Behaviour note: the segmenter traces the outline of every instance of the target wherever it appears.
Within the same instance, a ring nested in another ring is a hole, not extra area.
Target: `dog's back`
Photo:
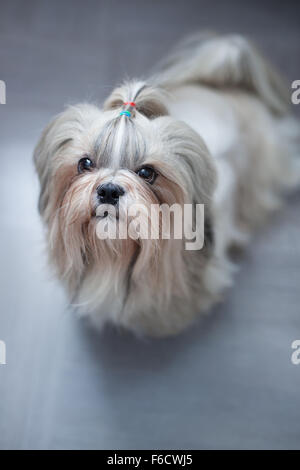
[[[289,87],[278,73],[247,39],[237,35],[218,35],[210,33],[204,33],[186,39],[160,65],[160,70],[154,77],[155,82],[169,93],[169,110],[173,116],[186,122],[203,137],[212,155],[216,160],[219,171],[219,190],[215,194],[222,207],[225,193],[234,193],[239,202],[238,212],[241,224],[248,229],[263,221],[268,213],[280,205],[283,190],[292,188],[300,184],[300,124],[290,113],[290,102]]]

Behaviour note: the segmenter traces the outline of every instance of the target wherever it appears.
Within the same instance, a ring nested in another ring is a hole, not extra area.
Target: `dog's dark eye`
[[[147,166],[140,168],[137,172],[137,174],[147,182],[151,184],[153,184],[157,176],[157,175],[156,171],[152,168],[148,166]]]
[[[94,165],[91,159],[87,157],[84,157],[80,159],[78,163],[78,173],[82,173],[85,171],[90,171],[94,166]]]

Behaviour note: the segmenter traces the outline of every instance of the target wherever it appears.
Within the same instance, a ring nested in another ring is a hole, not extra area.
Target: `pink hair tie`
[[[124,102],[123,104],[123,108],[120,113],[120,116],[124,115],[128,117],[131,117],[132,110],[134,109],[131,109],[136,107],[136,104],[133,102]]]

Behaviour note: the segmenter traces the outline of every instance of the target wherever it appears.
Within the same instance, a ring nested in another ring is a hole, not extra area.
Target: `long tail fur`
[[[219,88],[239,88],[256,94],[270,109],[273,113],[284,114],[290,105],[289,89],[282,78],[248,40],[241,36],[233,34],[227,35],[220,35],[213,33],[201,33],[189,37],[179,44],[165,60],[159,64],[159,71],[155,77],[155,81],[162,87],[168,89],[180,85],[190,83],[200,83]]]

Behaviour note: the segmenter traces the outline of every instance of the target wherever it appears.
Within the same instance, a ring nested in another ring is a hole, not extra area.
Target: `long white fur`
[[[191,38],[178,47],[162,65],[160,71],[146,83],[134,80],[114,90],[102,109],[86,104],[68,108],[46,128],[36,149],[34,159],[41,183],[40,210],[48,230],[50,258],[82,314],[89,315],[95,324],[101,325],[108,321],[141,334],[160,336],[178,333],[194,321],[199,314],[207,311],[222,298],[227,287],[231,285],[234,267],[227,251],[235,244],[244,245],[255,228],[265,221],[268,215],[279,207],[287,190],[297,187],[300,182],[300,124],[289,112],[288,89],[274,70],[246,39],[236,35],[224,36],[209,34]],[[141,202],[147,205],[157,202],[205,203],[207,217],[213,236],[199,253],[185,251],[182,241],[173,240],[161,242],[147,241],[137,243],[95,240],[95,220],[91,215],[97,204],[95,190],[99,184],[108,181],[122,185],[127,191],[120,201],[120,213],[133,203]],[[135,173],[136,167],[149,162],[158,168],[160,175],[152,191]],[[94,153],[98,170],[80,177],[76,173],[77,163],[81,156]],[[136,101],[136,113],[130,122],[126,117],[118,117],[124,101]]]

